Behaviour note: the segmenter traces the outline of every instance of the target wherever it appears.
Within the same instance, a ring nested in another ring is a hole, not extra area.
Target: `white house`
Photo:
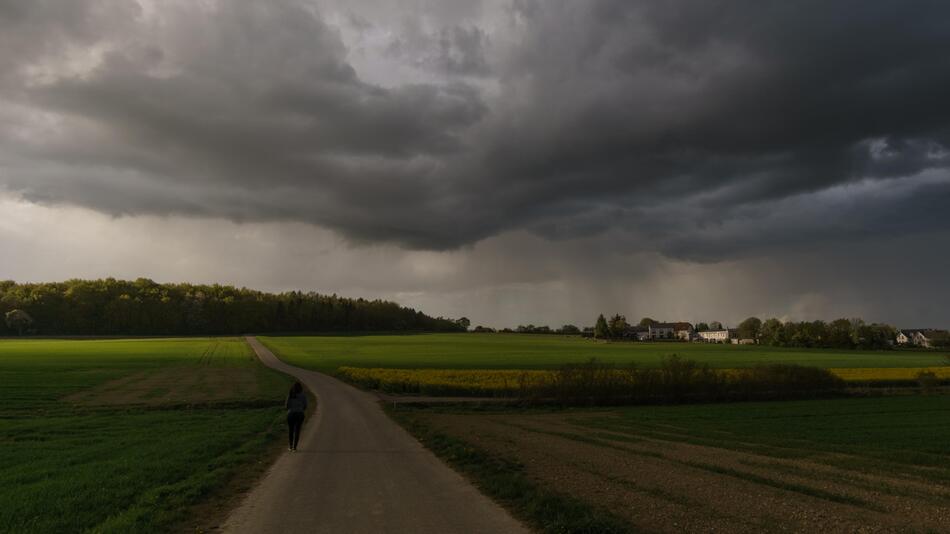
[[[656,323],[649,326],[650,339],[674,339],[676,328],[676,323]]]
[[[946,330],[928,329],[907,329],[900,330],[896,338],[898,344],[908,344],[928,348],[934,347],[936,342],[941,339],[945,339],[950,335]]]
[[[730,341],[730,331],[727,329],[722,329],[718,330],[709,330],[696,332],[697,334],[704,342],[719,343],[726,343]]]
[[[694,330],[693,325],[687,322],[677,322],[674,327],[675,337],[682,340],[687,341],[691,340],[694,334]]]
[[[931,348],[937,345],[938,340],[946,340],[948,333],[946,330],[924,329],[914,334],[914,344],[924,347]]]
[[[896,338],[896,342],[903,345],[913,343],[913,336],[914,330],[899,330]]]

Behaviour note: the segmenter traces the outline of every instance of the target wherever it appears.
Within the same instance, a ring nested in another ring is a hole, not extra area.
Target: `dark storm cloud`
[[[444,28],[430,34],[420,27],[417,20],[410,19],[402,28],[401,34],[392,40],[387,49],[389,55],[416,65],[421,68],[445,74],[463,76],[486,76],[491,72],[486,56],[486,48],[488,44],[488,35],[479,27],[456,25]]]
[[[387,71],[358,72],[339,28],[307,2],[220,2],[197,7],[189,3],[114,9],[103,1],[0,3],[0,89],[0,167],[0,185],[36,202],[82,204],[109,213],[173,213],[253,220],[295,220],[327,226],[356,241],[387,241],[414,248],[453,249],[508,230],[525,229],[555,240],[616,233],[619,247],[651,250],[698,261],[761,254],[783,247],[950,230],[948,179],[950,136],[950,34],[945,28],[950,6],[944,2],[743,2],[515,1],[500,10],[494,26],[477,27],[469,5],[463,21],[440,16],[435,27],[420,23],[421,10],[390,22],[370,9],[345,16],[359,32],[389,31],[380,58],[421,71],[414,82]]]

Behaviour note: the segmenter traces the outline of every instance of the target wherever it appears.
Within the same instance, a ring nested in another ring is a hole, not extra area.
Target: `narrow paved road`
[[[295,532],[340,534],[351,533],[447,534],[452,533],[528,533],[527,529],[500,507],[481,494],[462,477],[446,466],[383,413],[374,397],[326,375],[292,366],[281,361],[254,337],[247,337],[248,342],[264,364],[297,378],[318,396],[319,406],[316,414],[305,423],[298,451],[282,455],[259,484],[231,514],[223,526],[225,532],[262,534]]]

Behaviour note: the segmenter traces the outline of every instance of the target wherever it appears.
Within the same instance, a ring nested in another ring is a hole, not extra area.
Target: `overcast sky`
[[[598,312],[672,320],[736,322],[749,315],[804,319],[860,316],[905,327],[950,325],[950,2],[907,1],[465,0],[280,0],[258,1],[0,0],[0,277],[29,282],[109,276],[167,281],[222,282],[269,290],[297,289],[392,299],[435,315],[468,316],[478,325],[591,323]]]

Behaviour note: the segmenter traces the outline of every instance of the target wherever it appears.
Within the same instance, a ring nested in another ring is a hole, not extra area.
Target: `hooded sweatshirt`
[[[305,413],[307,406],[307,398],[306,393],[302,392],[298,394],[290,393],[286,401],[285,406],[288,410],[288,414],[297,413]]]

